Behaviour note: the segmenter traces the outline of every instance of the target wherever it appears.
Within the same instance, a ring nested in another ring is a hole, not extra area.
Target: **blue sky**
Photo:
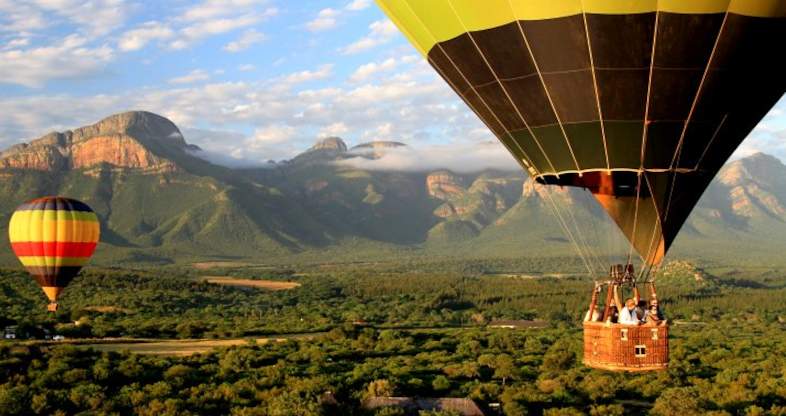
[[[115,112],[137,109],[152,111],[171,118],[183,131],[187,140],[211,152],[251,163],[290,157],[311,145],[319,137],[337,134],[352,144],[373,140],[397,140],[432,151],[431,162],[437,163],[439,155],[456,162],[455,152],[469,154],[477,143],[495,143],[493,148],[478,154],[492,163],[513,163],[502,147],[432,71],[371,0],[208,0],[204,1],[42,0],[0,0],[0,148],[50,132],[89,124]],[[743,145],[738,156],[762,150],[786,158],[786,103],[781,102]]]

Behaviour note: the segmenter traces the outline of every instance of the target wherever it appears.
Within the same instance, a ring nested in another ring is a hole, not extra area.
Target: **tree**
[[[432,382],[432,387],[433,387],[435,391],[444,391],[450,389],[451,385],[451,384],[448,378],[442,375],[437,375]]]

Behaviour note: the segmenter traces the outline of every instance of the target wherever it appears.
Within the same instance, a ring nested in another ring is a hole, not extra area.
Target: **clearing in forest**
[[[300,283],[296,282],[269,280],[245,279],[236,278],[229,276],[205,276],[200,279],[209,283],[222,285],[243,287],[263,289],[275,291],[293,289],[300,286]]]

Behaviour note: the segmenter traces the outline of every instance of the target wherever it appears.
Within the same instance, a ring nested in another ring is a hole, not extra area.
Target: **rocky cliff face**
[[[727,188],[731,211],[738,216],[749,218],[766,215],[782,218],[786,212],[786,167],[775,157],[759,153],[746,158],[732,162],[722,169],[717,178],[718,183]]]
[[[319,141],[313,146],[308,151],[327,150],[339,152],[343,152],[347,151],[347,146],[341,138],[337,137],[329,137]]]
[[[453,198],[460,197],[466,193],[466,190],[463,185],[463,178],[448,171],[437,171],[428,175],[426,179],[426,187],[430,196],[438,199],[447,200]]]
[[[166,118],[147,112],[128,112],[111,116],[93,125],[63,132],[53,132],[29,143],[17,145],[0,153],[0,169],[26,169],[50,171],[59,171],[71,169],[84,169],[104,164],[117,168],[135,169],[150,172],[172,171],[177,168],[173,162],[150,149],[182,151],[189,148],[178,128]]]

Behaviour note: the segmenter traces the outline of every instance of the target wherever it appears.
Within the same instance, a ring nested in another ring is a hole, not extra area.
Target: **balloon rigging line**
[[[529,159],[524,151],[493,110],[485,101],[482,97],[449,55],[439,43],[434,43],[447,58],[455,69],[478,97],[502,128],[507,132],[510,137],[512,142],[516,144],[524,155]],[[591,276],[593,271],[589,264],[585,254],[582,251],[578,243],[556,208],[555,203],[549,194],[547,190],[543,191],[550,200],[552,210],[558,218],[558,222],[568,236]],[[524,124],[529,130],[529,125],[523,117],[510,96],[506,92],[502,83],[498,78],[478,46],[470,36],[478,52],[484,60],[495,78],[506,93],[509,100]],[[416,18],[425,31],[436,41],[436,39],[433,34],[411,7],[408,1],[403,1],[409,10]],[[556,173],[556,169],[543,149],[533,131],[530,129],[530,133],[546,159]],[[451,83],[453,88],[469,106],[469,101],[464,97],[459,88]],[[434,61],[429,59],[435,67],[445,79],[449,79]],[[537,182],[533,178],[534,186],[537,186]],[[477,112],[475,113],[483,120]],[[533,169],[536,169],[533,163]]]
[[[590,276],[594,276],[594,272],[581,248],[575,239],[571,231],[564,221],[562,217],[557,208],[557,205],[550,194],[550,190],[546,189],[546,185],[544,185],[544,194],[548,198],[552,211],[557,218],[563,230],[569,238],[573,244],[575,249],[579,255],[582,261],[587,269]]]
[[[723,33],[729,14],[727,9],[717,35],[703,74],[692,103],[688,116],[685,120],[678,144],[671,162],[670,167],[674,167],[675,165],[679,165],[681,158],[685,135],[700,97],[713,61],[715,57],[718,45]],[[664,221],[668,219],[671,203],[673,197],[677,176],[676,174],[672,174],[672,179],[664,216]]]
[[[516,10],[512,3],[512,0],[508,0],[509,5],[523,39],[526,47],[534,66],[539,79],[545,92],[547,98],[554,114],[569,150],[574,163],[575,163],[577,170],[581,170],[578,162],[567,135],[558,112],[552,98],[546,83],[541,72],[538,64],[533,52],[532,51],[526,35],[523,29],[522,23],[516,14]],[[448,1],[455,14],[455,8],[453,8],[452,1],[448,0]]]
[[[552,164],[545,151],[540,144],[529,124],[526,120],[502,81],[501,81],[493,67],[488,60],[483,52],[455,9],[449,0],[447,2],[450,7],[456,19],[462,27],[479,55],[490,72],[502,90],[511,106],[515,111],[517,115],[535,140],[538,146],[551,165],[552,169],[556,172],[556,167]],[[502,127],[508,129],[503,123]]]
[[[722,119],[718,126],[715,130],[711,139],[705,148],[697,162],[694,169],[698,171],[700,165],[709,149],[712,145],[719,133],[722,127],[725,123],[730,113],[726,113]]]
[[[656,10],[652,41],[651,57],[645,106],[645,111],[643,123],[642,138],[642,143],[640,152],[640,169],[644,171],[644,166],[649,124],[649,115],[652,87],[653,71],[655,60],[655,55],[657,43],[659,19],[660,12]],[[639,172],[638,177],[636,191],[636,198],[634,218],[633,231],[631,235],[631,245],[628,257],[628,263],[631,259],[635,245],[637,228],[639,205],[641,194],[641,176],[644,174]]]
[[[462,27],[481,58],[495,79],[518,116],[530,132],[554,171],[559,176],[556,169],[547,156],[520,110],[517,106],[503,83],[468,29],[458,13],[453,6],[452,2],[447,1],[456,19]],[[591,253],[583,251],[581,247],[582,242],[586,246],[586,241],[581,233],[580,229],[576,227],[578,238],[574,237],[569,228],[556,207],[556,204],[548,191],[545,192],[553,206],[553,210],[559,217],[559,221],[564,230],[569,236],[588,270],[591,276],[594,268],[590,267],[588,257]],[[539,72],[538,66],[519,22],[517,21],[520,30],[536,70],[545,90],[550,102],[556,118],[559,123],[560,121],[559,116],[550,97],[544,81]],[[576,166],[580,170],[578,163],[565,133],[564,128],[560,122],[560,126]],[[452,63],[454,63],[445,51],[441,49]],[[411,6],[406,2],[412,12]],[[504,128],[506,128],[504,124],[500,124]],[[420,20],[421,25],[425,27]],[[493,114],[493,110],[489,109]]]
[[[591,41],[589,33],[587,18],[583,0],[581,0],[582,14],[586,38],[591,71],[593,81],[593,85],[598,112],[599,119],[602,139],[603,139],[604,151],[607,169],[610,169],[610,162],[607,143],[606,133],[604,124],[602,108],[600,99],[593,54]]]
[[[592,250],[587,238],[583,234],[581,227],[579,227],[578,223],[572,210],[570,209],[566,209],[567,215],[573,224],[574,228],[577,232],[579,239],[593,264],[592,263],[593,267],[597,267],[600,262],[597,255]],[[567,190],[571,198],[573,194],[571,191],[572,187],[567,189]],[[603,270],[603,268],[599,266],[598,270]]]
[[[499,117],[487,103],[486,101],[453,60],[438,41],[431,31],[414,11],[408,1],[404,0],[403,2],[412,14],[418,21],[423,28],[429,35],[436,46],[448,60],[457,72],[479,99],[502,129],[505,131],[509,138],[521,152],[534,170],[539,171],[540,170],[515,139],[508,128],[504,125]],[[451,82],[449,77],[447,77],[439,66],[431,59],[427,56],[427,58],[437,70],[443,78],[447,80],[453,88],[482,121],[485,121],[473,107],[460,89]],[[552,169],[556,171],[552,163],[543,149],[533,132],[530,129],[530,133]],[[505,146],[510,150],[510,147],[502,141]],[[486,122],[488,128],[494,131]],[[529,128],[527,123],[524,124]],[[520,165],[521,161],[517,160]]]

